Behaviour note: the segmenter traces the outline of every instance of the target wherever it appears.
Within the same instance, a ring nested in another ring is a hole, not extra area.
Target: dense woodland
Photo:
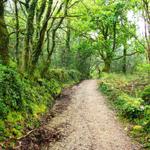
[[[53,106],[55,98],[60,94],[62,89],[85,79],[94,78],[100,79],[100,89],[110,98],[108,98],[117,110],[120,116],[132,124],[131,135],[137,138],[146,148],[150,148],[150,55],[150,0],[0,0],[0,142],[4,149],[6,145],[5,141],[14,138],[20,137],[40,124],[40,117],[44,114]]]

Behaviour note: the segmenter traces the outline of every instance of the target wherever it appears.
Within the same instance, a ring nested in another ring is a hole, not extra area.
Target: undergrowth
[[[150,147],[150,96],[150,83],[148,78],[143,76],[134,75],[130,76],[131,75],[112,74],[104,74],[100,81],[100,89],[108,98],[113,107],[115,108],[121,118],[126,119],[129,123],[130,124],[129,129],[130,135],[134,137],[140,142],[143,144],[145,149],[149,149]]]
[[[3,142],[8,140],[18,138],[25,134],[27,131],[31,130],[40,125],[40,118],[52,107],[54,103],[54,99],[60,94],[62,90],[66,85],[70,85],[80,81],[80,73],[77,72],[73,70],[53,69],[50,70],[44,78],[35,78],[31,80],[30,78],[30,80],[26,77],[21,77],[14,69],[6,67],[7,66],[0,65],[0,142],[3,146]]]

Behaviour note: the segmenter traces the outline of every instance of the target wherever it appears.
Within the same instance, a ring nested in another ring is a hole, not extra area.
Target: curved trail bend
[[[133,142],[126,134],[122,125],[118,122],[114,112],[110,110],[106,103],[104,98],[97,89],[98,87],[96,80],[86,80],[77,86],[73,87],[74,92],[73,93],[70,104],[69,104],[68,108],[59,115],[52,120],[48,126],[56,126],[60,124],[67,124],[62,131],[66,136],[59,141],[49,144],[49,150],[140,150],[140,147]]]

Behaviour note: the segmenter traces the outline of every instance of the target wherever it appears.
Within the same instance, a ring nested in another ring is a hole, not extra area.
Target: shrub
[[[149,142],[150,136],[150,112],[149,93],[150,86],[146,87],[144,91],[142,92],[143,87],[139,85],[143,85],[143,81],[146,84],[150,82],[145,78],[144,79],[134,75],[133,77],[127,76],[122,76],[115,74],[106,74],[101,80],[100,84],[100,88],[103,93],[107,95],[110,102],[116,109],[121,116],[132,123],[133,127],[130,131],[131,135],[138,138],[144,145],[144,147],[149,148],[150,146]],[[142,96],[141,97],[141,92],[142,94]]]
[[[70,70],[58,69],[50,69],[46,75],[45,76],[46,79],[49,80],[53,79],[57,81],[61,84],[63,83],[67,83],[71,81],[75,81],[76,82],[80,80],[81,75],[78,71],[74,70]]]
[[[53,79],[54,79],[62,83],[62,82],[66,82],[68,79],[69,78],[68,75],[67,71],[66,71],[62,69],[50,69],[46,75],[45,74],[46,79],[50,80]]]
[[[123,93],[124,94],[121,94],[118,98],[115,103],[116,103],[117,107],[120,111],[122,115],[129,119],[134,119],[139,117],[143,114],[144,108],[144,106],[142,106],[143,100],[139,98],[135,98]]]
[[[144,116],[144,122],[143,120],[144,124],[144,128],[146,132],[150,134],[150,105],[146,105],[145,107]]]
[[[103,82],[101,82],[100,88],[103,93],[106,94],[110,93],[111,89],[111,88],[107,83]]]
[[[79,73],[73,70],[69,71],[68,71],[61,69],[54,69],[50,70],[44,79],[39,78],[34,78],[30,80],[26,77],[21,78],[17,72],[11,68],[5,67],[7,66],[0,65],[0,141],[2,141],[8,138],[12,137],[18,137],[22,135],[25,128],[26,127],[30,129],[32,129],[35,127],[39,126],[39,122],[41,115],[42,115],[48,111],[48,109],[52,107],[54,103],[54,98],[58,96],[61,92],[64,84],[70,82],[78,81]]]
[[[19,77],[16,72],[11,69],[4,66],[0,65],[0,114],[1,112],[0,118],[6,118],[4,117],[8,114],[9,110],[20,110],[22,107],[22,97],[21,99],[22,92],[22,88],[21,79],[20,81]]]
[[[146,102],[144,103],[150,104],[150,84],[148,87],[147,85],[142,93],[142,97],[141,95],[142,99]]]
[[[0,120],[0,141],[5,129],[5,125],[4,121]]]
[[[72,69],[73,70],[68,70],[69,80],[71,80],[72,82],[72,80],[77,82],[80,81],[81,77],[81,73],[77,71]]]

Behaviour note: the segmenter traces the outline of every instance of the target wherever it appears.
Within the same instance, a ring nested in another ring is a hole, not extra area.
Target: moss
[[[0,1],[0,36],[1,34],[0,41],[0,59],[2,60],[2,64],[6,64],[5,65],[9,63],[8,47],[9,41],[9,37],[7,28],[4,17],[4,2],[2,1]]]
[[[73,71],[68,71],[59,69],[57,70],[53,69],[48,75],[47,73],[47,78],[37,78],[33,80],[29,80],[28,78],[22,77],[13,69],[2,65],[0,65],[0,120],[0,141],[4,141],[6,139],[18,137],[24,134],[25,128],[33,129],[34,127],[38,127],[40,124],[39,120],[42,115],[43,115],[53,106],[55,97],[57,97],[61,92],[64,84],[72,82],[76,83],[75,82],[80,79],[78,79],[78,75],[74,74],[77,72]]]

